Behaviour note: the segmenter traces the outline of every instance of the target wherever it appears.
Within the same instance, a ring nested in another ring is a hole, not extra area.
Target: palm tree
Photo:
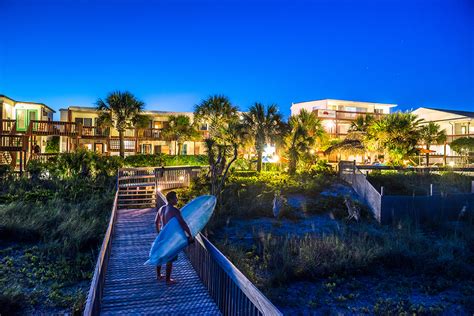
[[[368,133],[371,139],[373,145],[377,150],[384,151],[389,158],[391,163],[397,165],[403,164],[403,160],[409,156],[415,154],[417,150],[416,147],[420,139],[420,130],[419,125],[421,121],[417,116],[411,113],[396,112],[386,116],[379,120],[374,121],[368,128]]]
[[[242,124],[240,124],[238,114],[238,108],[232,104],[227,97],[220,95],[214,95],[195,106],[194,117],[195,122],[199,124],[208,124],[209,128],[209,136],[205,141],[207,152],[209,165],[210,193],[219,198],[232,163],[237,159],[238,153],[238,148],[242,141]]]
[[[315,145],[317,137],[321,139],[324,134],[324,130],[320,121],[313,112],[309,112],[303,109],[298,115],[291,116],[289,120],[289,132],[286,139],[289,161],[289,174],[295,174],[297,164],[301,157],[311,149]]]
[[[440,125],[433,122],[429,122],[428,124],[424,125],[420,129],[420,135],[421,141],[425,144],[427,152],[425,153],[426,157],[426,166],[429,166],[429,153],[431,144],[443,144],[447,138],[445,130],[440,130]]]
[[[183,115],[176,115],[178,116],[171,115],[168,119],[168,126],[162,130],[162,134],[165,139],[171,141],[175,141],[177,145],[177,155],[180,155],[182,146],[185,141],[189,141],[197,139],[200,135],[194,124],[192,124],[189,116]]]
[[[144,102],[137,99],[134,95],[127,91],[123,92],[119,91],[114,91],[116,92],[109,93],[105,100],[99,98],[96,104],[99,115],[97,122],[98,125],[104,127],[113,127],[118,130],[119,136],[120,156],[125,157],[124,142],[124,132],[130,128],[138,128],[142,127],[148,123],[149,119],[147,116],[141,114],[144,108]]]
[[[277,106],[273,104],[265,107],[262,103],[256,103],[250,107],[248,112],[243,114],[243,124],[246,130],[246,132],[254,141],[255,149],[257,153],[257,172],[260,172],[262,167],[262,158],[264,147],[267,142],[275,142],[282,136],[283,130],[282,116],[278,111]]]
[[[215,138],[219,140],[225,136],[227,127],[231,124],[237,122],[239,118],[238,115],[238,110],[236,106],[232,105],[228,98],[222,95],[214,95],[204,100],[199,104],[195,106],[194,113],[194,121],[199,124],[208,124],[209,138]]]

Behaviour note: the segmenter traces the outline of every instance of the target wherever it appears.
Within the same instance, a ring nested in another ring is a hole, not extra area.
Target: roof
[[[351,100],[333,99],[320,99],[318,100],[312,100],[308,101],[294,102],[293,104],[309,103],[319,101],[332,101],[341,102],[358,103],[362,103],[373,104],[391,107],[395,107],[398,105],[396,104],[384,103],[365,101],[357,101]]]
[[[43,103],[27,101],[23,101],[15,100],[5,95],[0,94],[0,97],[2,97],[6,98],[15,102],[15,104],[18,103],[22,103],[33,104],[40,105],[45,107],[54,113],[56,113],[57,112],[45,104]]]
[[[472,118],[474,118],[474,112],[468,111],[451,110],[447,109],[439,109],[435,108],[421,107],[423,108],[431,110],[439,111],[448,113],[458,115],[467,117]]]
[[[184,112],[166,111],[146,110],[145,110],[141,113],[151,115],[155,114],[168,115],[191,115],[194,113],[192,112]],[[58,111],[67,111],[69,110],[82,112],[97,111],[97,107],[77,106],[69,106],[69,107],[65,109],[63,108]]]

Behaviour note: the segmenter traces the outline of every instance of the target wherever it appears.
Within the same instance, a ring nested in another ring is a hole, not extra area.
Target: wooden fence
[[[113,204],[111,216],[109,222],[98,257],[90,287],[84,311],[84,315],[100,315],[100,303],[102,298],[103,290],[107,268],[111,252],[111,246],[114,229],[114,225],[116,220],[118,197],[119,190],[117,189]]]
[[[340,161],[338,165],[339,175],[340,177],[351,185],[355,191],[363,200],[367,204],[371,210],[376,220],[380,222],[381,220],[381,204],[382,196],[372,185],[366,178],[366,176],[356,167],[355,162],[347,161]]]

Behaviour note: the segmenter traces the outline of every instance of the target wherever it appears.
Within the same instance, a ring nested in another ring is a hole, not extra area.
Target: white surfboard
[[[185,233],[176,218],[173,218],[165,225],[153,243],[149,254],[149,258],[144,264],[158,266],[170,261],[183,249],[188,245],[188,241],[186,237]],[[204,195],[196,198],[187,204],[181,209],[181,213],[185,222],[187,223],[194,238],[201,230],[202,230],[209,220],[214,210],[216,203],[216,198],[211,195]]]

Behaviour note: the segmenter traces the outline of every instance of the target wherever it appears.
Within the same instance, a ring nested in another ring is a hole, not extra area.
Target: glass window
[[[86,126],[92,126],[92,118],[84,118],[83,121],[83,125]]]
[[[75,118],[75,122],[76,124],[80,124],[83,125],[84,123],[83,119],[81,118]]]

